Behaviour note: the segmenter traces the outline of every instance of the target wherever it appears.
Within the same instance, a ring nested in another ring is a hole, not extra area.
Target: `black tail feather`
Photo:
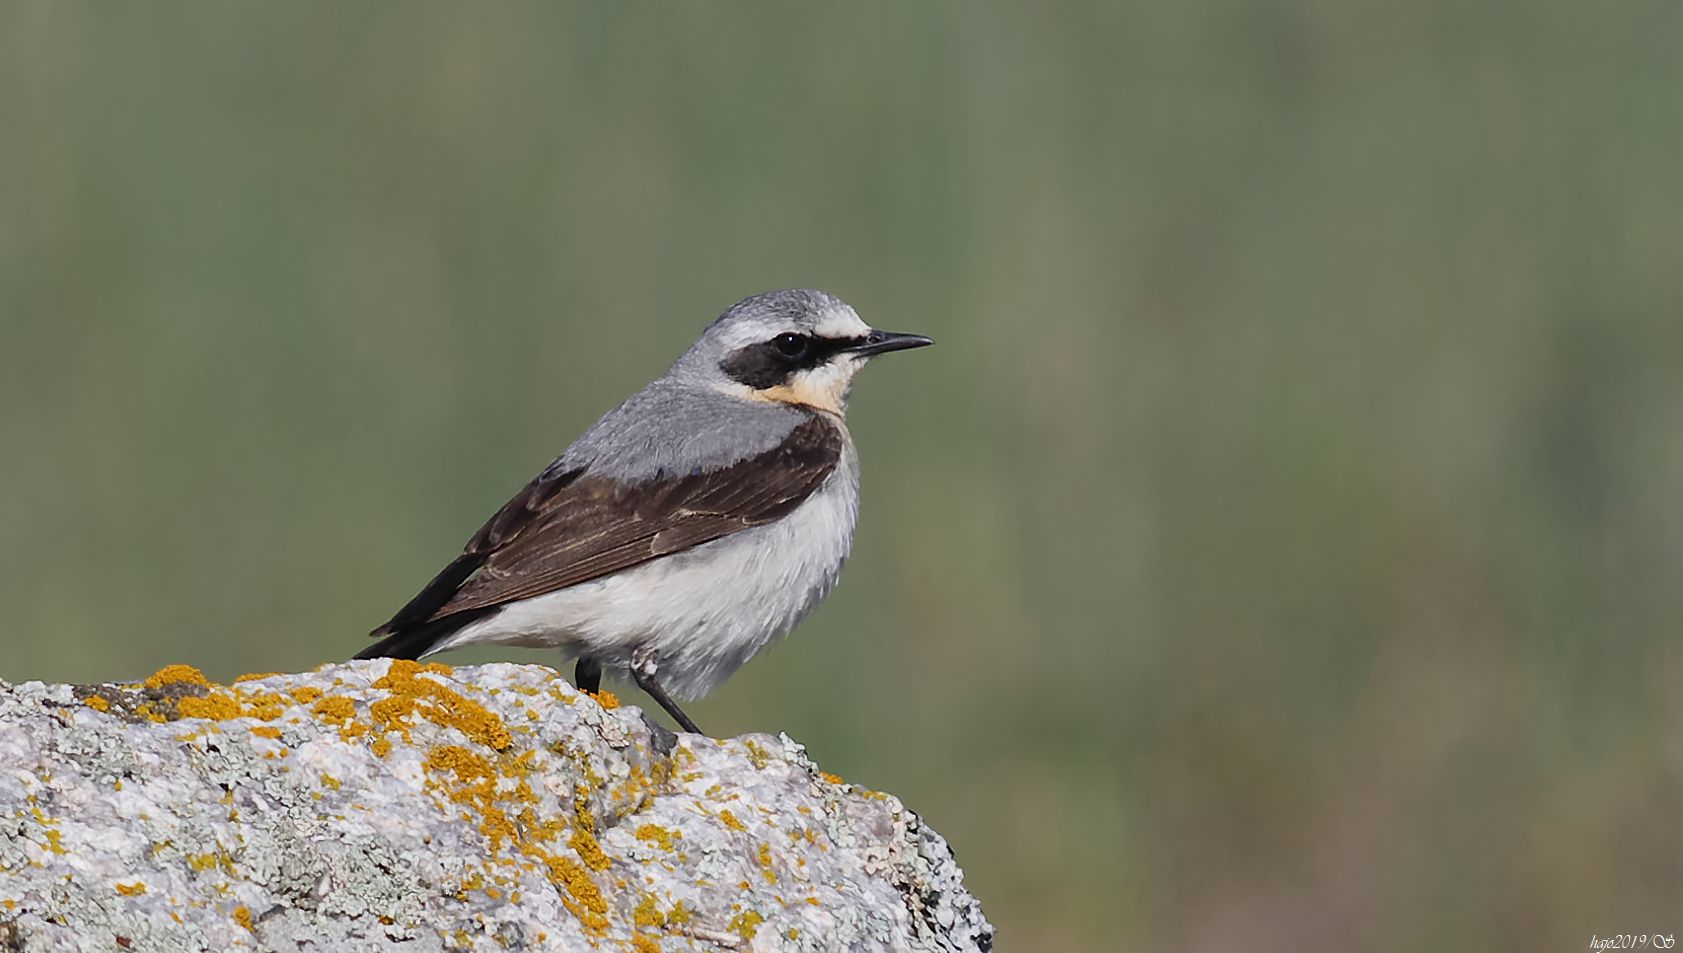
[[[355,659],[393,658],[417,660],[436,645],[468,625],[499,611],[501,607],[486,607],[454,614],[395,631],[356,654]]]
[[[370,634],[377,636],[399,633],[403,630],[431,624],[427,620],[445,606],[467,579],[483,565],[487,557],[482,553],[464,553],[444,568],[413,598],[390,619]]]

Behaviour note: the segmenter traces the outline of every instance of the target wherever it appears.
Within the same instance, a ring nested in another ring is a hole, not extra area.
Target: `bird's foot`
[[[688,733],[704,734],[671,698],[657,680],[658,668],[658,652],[646,644],[633,649],[630,662],[630,671],[637,685],[652,698]]]

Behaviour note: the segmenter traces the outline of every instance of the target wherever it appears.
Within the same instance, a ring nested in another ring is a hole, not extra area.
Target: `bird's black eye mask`
[[[792,374],[824,364],[838,353],[857,348],[867,343],[867,338],[831,338],[790,332],[778,335],[770,340],[737,349],[720,363],[720,368],[734,380],[756,390],[762,390],[786,383]]]

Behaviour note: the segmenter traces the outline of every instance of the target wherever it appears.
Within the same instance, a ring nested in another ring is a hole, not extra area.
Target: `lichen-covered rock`
[[[636,709],[605,707],[542,667],[501,664],[461,669],[381,660],[212,685],[191,668],[171,666],[139,685],[0,685],[0,949],[177,951],[544,950],[987,950],[993,934],[944,841],[895,799],[826,776],[786,737],[753,736],[719,741],[652,728]]]

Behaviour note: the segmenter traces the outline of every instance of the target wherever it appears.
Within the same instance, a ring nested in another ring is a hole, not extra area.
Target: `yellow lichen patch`
[[[616,695],[607,691],[599,691],[594,695],[595,699],[602,708],[612,710],[620,707],[620,702]]]
[[[846,783],[842,778],[832,773],[826,771],[820,771],[819,775],[824,781],[837,785],[841,785]]]
[[[416,715],[440,725],[456,729],[475,742],[498,751],[506,750],[512,743],[512,737],[498,716],[478,703],[452,690],[436,680],[420,677],[424,673],[451,674],[451,669],[436,662],[423,665],[407,660],[393,660],[387,674],[373,683],[375,687],[390,691],[391,697],[371,705],[371,713],[377,725],[384,730],[404,730],[409,716]]]
[[[641,934],[634,934],[631,940],[633,953],[660,953],[661,948],[659,942],[654,938]]]
[[[355,703],[351,698],[343,696],[328,696],[320,698],[314,705],[311,711],[326,721],[334,723],[344,723],[354,718],[356,711]]]
[[[457,804],[470,808],[482,818],[481,829],[490,839],[493,852],[499,850],[514,827],[498,803],[497,777],[490,763],[483,757],[461,746],[448,745],[431,748],[424,761],[424,768],[429,772],[450,775],[455,783],[444,787],[445,796]]]
[[[115,885],[115,889],[116,893],[122,896],[129,897],[141,895],[147,893],[147,885],[143,882],[138,882],[131,884],[125,884],[119,883]]]
[[[270,672],[268,673],[252,673],[239,676],[233,680],[235,684],[246,682],[255,681],[279,676],[281,673]]]
[[[746,825],[734,815],[729,809],[720,811],[719,817],[726,827],[739,832],[745,832],[747,829]]]
[[[110,708],[110,702],[106,699],[100,696],[95,695],[84,698],[83,702],[86,706],[101,712],[108,712]]]
[[[46,849],[55,854],[63,854],[67,853],[62,843],[62,835],[55,827],[56,821],[46,815],[42,809],[32,803],[29,809],[35,821],[42,827],[43,835],[47,841]],[[31,801],[35,800],[31,796]]]
[[[793,941],[798,939],[800,935],[800,931],[796,928],[791,927],[786,932],[786,936],[789,940]]]
[[[599,888],[583,866],[567,857],[550,855],[545,860],[550,882],[567,889],[568,896],[562,898],[563,903],[587,928],[597,932],[605,932],[608,927],[607,904]]]
[[[232,914],[234,921],[249,932],[255,932],[255,926],[253,914],[247,907],[242,905],[235,908]]]
[[[686,907],[680,900],[666,916],[668,926],[678,927],[689,923],[693,917],[693,912]]]
[[[213,692],[201,697],[183,697],[177,703],[177,711],[180,717],[212,720],[217,721],[242,717],[243,709],[238,700],[224,693]]]
[[[659,909],[657,900],[652,894],[645,892],[633,912],[633,920],[636,925],[642,927],[649,927],[657,929],[664,928],[667,922],[667,917]]]
[[[760,744],[747,739],[743,744],[749,754],[749,759],[756,769],[764,770],[771,758],[770,754]]]
[[[741,937],[745,941],[752,941],[759,927],[764,921],[764,916],[754,911],[746,911],[736,915],[727,923],[727,929]]]
[[[651,823],[647,823],[638,827],[634,833],[637,839],[659,846],[661,849],[669,851],[673,849],[675,839],[681,836],[681,832],[676,832]]]
[[[562,820],[539,815],[541,800],[532,788],[528,777],[538,771],[537,752],[527,751],[517,757],[489,755],[462,745],[440,745],[429,750],[422,764],[429,775],[428,789],[477,825],[490,842],[492,860],[515,870],[541,870],[560,891],[563,904],[593,933],[605,933],[608,927],[608,906],[600,888],[592,878],[591,867],[610,863],[592,832],[594,823],[583,803],[585,793],[581,791],[574,808],[579,813],[567,843],[579,858],[552,849],[567,835],[567,825]],[[507,846],[517,852],[511,856],[497,856]],[[513,881],[499,881],[499,886],[512,886]]]
[[[250,730],[252,735],[269,739],[279,739],[281,736],[281,730],[277,727],[265,725],[254,727]]]
[[[313,686],[304,686],[291,690],[290,695],[299,704],[310,704],[321,698],[325,694],[321,688]]]
[[[342,782],[334,776],[330,774],[322,773],[321,780],[323,785],[333,790],[340,790],[342,787]]]
[[[595,820],[581,796],[576,805],[576,820],[569,844],[588,868],[598,871],[605,870],[611,863],[594,834]]]
[[[207,688],[211,685],[201,671],[194,667],[182,664],[168,665],[159,670],[145,680],[144,687],[151,689],[159,689],[167,685],[181,683],[191,684]]]
[[[769,884],[774,884],[778,883],[778,877],[774,868],[769,843],[761,843],[758,849],[757,858],[763,875]]]
[[[245,707],[245,716],[263,720],[273,720],[280,717],[287,707],[287,698],[277,693],[262,692],[253,694],[239,696]]]
[[[378,757],[384,758],[389,754],[392,749],[392,744],[390,740],[382,736],[371,743],[370,749]]]

